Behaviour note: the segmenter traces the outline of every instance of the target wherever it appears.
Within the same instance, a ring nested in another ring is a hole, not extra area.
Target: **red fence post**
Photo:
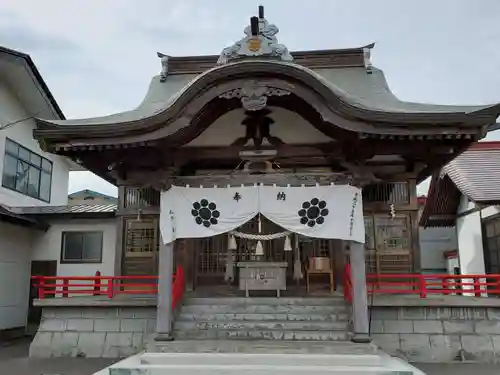
[[[63,279],[62,291],[62,295],[63,297],[67,297],[70,295],[68,294],[69,280],[67,279]],[[54,296],[55,296],[57,289],[57,281],[55,284]]]
[[[101,278],[101,274],[99,270],[97,270],[95,274],[95,276],[93,288],[93,296],[102,294],[100,293],[102,280]]]
[[[114,279],[112,278],[110,278],[107,283],[107,294],[108,298],[113,298],[114,296]]]
[[[448,295],[452,292],[449,289],[449,280],[447,278],[443,278],[442,283],[443,294],[446,295]]]
[[[40,299],[44,299],[45,297],[45,281],[43,277],[41,277],[39,278],[38,287],[38,298]]]
[[[480,278],[478,277],[474,277],[473,280],[474,289],[474,293],[476,297],[480,297],[481,295],[481,291]]]
[[[494,289],[496,293],[494,293],[498,296],[500,296],[500,276],[496,275],[495,276],[495,281],[496,279],[495,287]]]
[[[427,296],[427,289],[425,277],[422,275],[417,275],[419,276],[418,278],[419,284],[420,298],[426,298]]]

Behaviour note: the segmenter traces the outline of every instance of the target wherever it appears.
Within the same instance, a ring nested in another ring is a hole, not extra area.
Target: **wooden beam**
[[[457,217],[457,215],[451,214],[433,214],[435,215],[430,215],[428,219],[429,221],[436,220],[455,220]]]

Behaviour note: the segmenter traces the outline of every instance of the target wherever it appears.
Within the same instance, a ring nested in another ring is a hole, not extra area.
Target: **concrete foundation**
[[[146,302],[141,302],[125,306],[114,306],[106,301],[96,301],[88,306],[44,306],[40,326],[31,344],[29,353],[30,357],[84,357],[93,358],[102,357],[117,358],[126,357],[143,350],[155,331],[156,327],[156,305],[151,306]]]
[[[289,352],[294,346],[303,347],[308,339],[308,345],[321,345],[334,341],[331,337],[323,338],[322,333],[338,334],[338,345],[348,345],[345,325],[337,326],[348,319],[342,303],[336,299],[281,299],[278,303],[267,298],[246,300],[236,299],[224,302],[216,299],[195,299],[187,300],[178,314],[175,330],[176,341],[167,345],[174,345],[176,350],[165,347],[159,351],[215,352],[219,351],[252,352],[256,350],[251,344],[257,340],[266,340]],[[421,299],[417,296],[407,297],[388,296],[375,298],[371,312],[371,334],[375,343],[385,352],[413,362],[437,362],[470,361],[488,363],[500,363],[500,299],[492,298],[457,297],[452,296]],[[139,352],[153,342],[156,325],[156,299],[101,299],[63,298],[39,301],[43,308],[42,322],[30,348],[30,357],[125,357]],[[232,338],[234,342],[223,351],[218,344]],[[301,336],[290,336],[289,332],[300,331]]]
[[[440,362],[467,361],[500,363],[500,301],[494,298],[453,297],[449,296],[425,299],[389,297],[377,298],[372,309],[371,333],[375,344],[377,344],[386,352],[413,362]]]

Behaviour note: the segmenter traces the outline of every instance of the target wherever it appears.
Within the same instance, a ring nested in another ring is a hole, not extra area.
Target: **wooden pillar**
[[[124,237],[126,228],[125,227],[125,220],[123,216],[117,216],[115,220],[116,220],[116,232],[115,253],[114,276],[122,276],[122,268],[124,253]]]
[[[185,275],[185,283],[186,291],[190,292],[194,290],[195,270],[195,239],[185,239],[185,245],[183,255],[183,264]]]
[[[411,263],[410,265],[412,269],[408,272],[415,273],[421,273],[421,255],[419,235],[419,210],[417,188],[416,180],[411,178],[408,182],[409,191],[410,205],[412,209],[409,216],[410,222],[410,228],[407,229],[411,231],[411,248],[410,253],[411,257],[410,261]]]
[[[350,246],[351,277],[352,289],[353,326],[354,334],[351,341],[359,343],[367,343],[372,342],[369,333],[368,307],[367,298],[366,272],[365,257],[365,251],[364,244],[351,241]]]
[[[125,225],[125,221],[124,217],[120,215],[116,217],[116,230],[115,253],[114,276],[122,276],[122,268],[124,252],[124,247]],[[118,186],[118,200],[117,211],[121,210],[124,206],[125,192],[125,186]]]
[[[157,304],[157,324],[155,341],[169,341],[173,340],[172,331],[172,319],[173,315],[172,306],[172,287],[174,252],[174,243],[164,244],[162,239],[160,237],[159,264],[158,297]]]

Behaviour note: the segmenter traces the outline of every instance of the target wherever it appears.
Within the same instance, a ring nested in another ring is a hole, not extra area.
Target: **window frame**
[[[28,197],[42,201],[46,203],[50,203],[52,190],[53,176],[53,161],[23,146],[17,142],[7,137],[5,139],[5,148],[2,173],[2,187]],[[33,169],[38,172],[37,196],[35,196],[16,188],[17,182],[18,180],[17,171],[19,167],[19,162],[28,165],[28,180],[29,182],[30,171]],[[16,160],[16,175],[14,183],[14,187],[8,186],[5,182],[6,169],[5,168],[7,156]],[[42,177],[44,174],[49,176],[49,190],[48,199],[42,198],[41,193]],[[10,148],[9,143],[17,148],[17,154],[14,154]],[[28,156],[25,158],[19,155],[22,150]],[[40,161],[39,165],[35,164],[32,160],[38,158]],[[44,167],[44,164],[50,166],[50,172],[48,167]]]
[[[103,252],[104,232],[102,231],[95,230],[91,231],[61,231],[61,239],[60,264],[97,264],[102,263],[103,256]],[[100,236],[100,251],[99,258],[93,259],[83,259],[83,253],[84,245],[83,243],[80,255],[80,259],[65,259],[66,249],[66,237],[68,234],[77,235],[99,234]]]

